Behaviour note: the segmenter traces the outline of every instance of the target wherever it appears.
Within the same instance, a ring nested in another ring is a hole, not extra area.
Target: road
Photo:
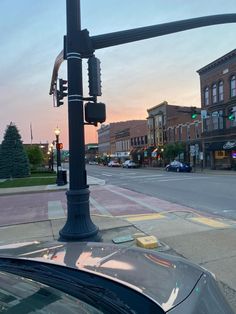
[[[94,165],[87,165],[87,171],[88,175],[105,180],[106,184],[114,185],[155,197],[168,201],[193,208],[200,211],[230,219],[236,219],[236,195],[235,191],[236,175],[209,174],[193,173],[182,173],[166,172],[163,170],[139,168],[141,169],[129,169],[105,167]]]

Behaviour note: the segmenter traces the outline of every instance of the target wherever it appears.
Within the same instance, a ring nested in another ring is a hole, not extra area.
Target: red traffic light
[[[56,148],[59,150],[63,149],[63,143],[57,143]]]

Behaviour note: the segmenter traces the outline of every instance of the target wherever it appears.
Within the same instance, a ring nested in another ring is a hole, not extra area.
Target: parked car
[[[98,165],[98,162],[94,161],[89,161],[89,165]]]
[[[120,167],[121,166],[119,162],[115,161],[111,161],[108,163],[108,167]]]
[[[192,167],[189,164],[177,161],[174,161],[172,162],[166,166],[166,171],[170,171],[183,172],[190,172],[192,171]]]
[[[138,168],[139,165],[134,162],[135,161],[130,160],[126,160],[122,165],[123,168]]]
[[[35,242],[1,245],[0,250],[0,266],[1,310],[5,313],[80,313],[84,314],[92,313],[101,314],[99,313],[115,314],[120,313],[135,314],[201,314],[233,314],[232,310],[225,299],[214,276],[209,272],[183,258],[145,249],[134,248],[101,243],[72,242],[68,243],[52,242]]]

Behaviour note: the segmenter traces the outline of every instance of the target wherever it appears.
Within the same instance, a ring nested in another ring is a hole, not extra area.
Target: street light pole
[[[59,141],[60,129],[57,127],[54,132],[56,136],[56,143],[57,159],[57,178],[56,182],[58,186],[60,186],[64,185],[64,182],[62,178],[61,163],[61,154],[59,145]]]
[[[54,172],[54,154],[53,147],[54,147],[53,143],[50,144],[51,154],[51,171]]]
[[[66,194],[67,196],[67,204],[68,212],[66,224],[59,232],[61,240],[76,240],[88,238],[91,240],[98,240],[100,239],[97,226],[93,224],[90,216],[89,203],[89,194],[90,194],[87,183],[87,177],[85,167],[85,153],[84,130],[83,97],[82,74],[82,57],[81,53],[83,49],[81,41],[77,39],[82,37],[81,36],[80,0],[67,0],[67,22],[66,53],[65,58],[67,59],[68,101],[69,148],[70,153],[69,172],[69,177],[70,187]]]

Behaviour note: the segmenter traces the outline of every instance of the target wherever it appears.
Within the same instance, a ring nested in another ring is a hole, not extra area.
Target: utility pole
[[[89,191],[87,183],[87,177],[85,167],[85,153],[84,130],[83,97],[82,74],[82,57],[81,52],[83,48],[82,43],[79,39],[81,34],[80,0],[67,0],[66,4],[67,4],[66,12],[67,16],[67,34],[65,40],[64,54],[67,60],[68,100],[68,114],[69,136],[69,148],[70,152],[69,167],[69,189],[66,193],[67,197],[68,212],[67,221],[64,227],[59,232],[61,240],[78,240],[86,238],[95,240],[99,240],[98,227],[94,225],[90,217],[89,202]]]

